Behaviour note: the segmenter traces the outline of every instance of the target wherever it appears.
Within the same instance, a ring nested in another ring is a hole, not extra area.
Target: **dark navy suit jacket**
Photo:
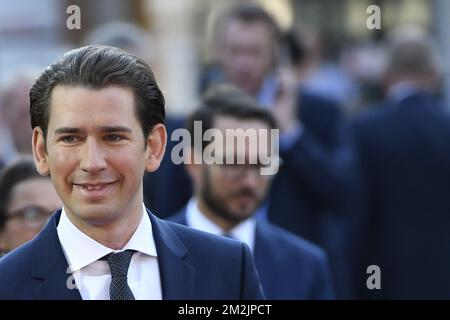
[[[252,256],[248,247],[237,242],[194,230],[177,224],[161,220],[149,213],[158,256],[163,299],[263,299],[262,289],[259,283]],[[34,239],[0,259],[0,300],[7,299],[81,299],[78,289],[69,289],[67,283],[71,281],[67,263],[57,235],[57,227],[61,211],[57,211],[39,235]]]
[[[269,299],[334,299],[333,287],[325,252],[318,247],[296,236],[265,221],[258,221],[256,226],[254,256],[256,267],[265,295]],[[186,225],[185,208],[175,215],[169,218],[172,221]]]
[[[353,125],[357,148],[366,188],[367,207],[366,214],[360,216],[360,224],[357,229],[361,234],[355,238],[363,245],[359,248],[360,257],[357,275],[359,280],[360,298],[450,298],[450,119],[443,105],[426,93],[415,93],[397,104],[388,102],[381,106],[379,111],[360,118]],[[381,290],[368,290],[366,286],[366,267],[373,264],[381,268]]]

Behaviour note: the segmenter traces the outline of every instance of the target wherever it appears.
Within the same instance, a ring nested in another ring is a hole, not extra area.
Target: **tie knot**
[[[107,259],[110,269],[112,278],[121,277],[126,277],[128,273],[128,270],[130,263],[132,257],[135,252],[134,250],[127,250],[120,252],[116,253],[112,253],[106,256],[106,261]]]

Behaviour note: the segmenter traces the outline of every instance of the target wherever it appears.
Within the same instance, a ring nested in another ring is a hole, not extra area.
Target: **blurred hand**
[[[271,109],[276,120],[281,134],[288,132],[299,125],[298,115],[299,109],[298,111],[299,82],[294,71],[288,68],[280,68],[277,73],[278,85],[278,91],[274,107]]]

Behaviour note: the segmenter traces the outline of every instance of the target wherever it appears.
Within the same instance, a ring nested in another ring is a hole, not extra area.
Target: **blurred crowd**
[[[296,27],[282,32],[273,16],[260,6],[252,4],[240,4],[226,9],[217,18],[213,35],[212,59],[202,66],[196,81],[201,99],[193,113],[188,116],[165,114],[169,140],[164,159],[159,170],[144,177],[145,205],[157,216],[246,242],[252,249],[262,285],[268,299],[349,299],[450,298],[450,133],[450,118],[443,92],[445,73],[440,53],[430,34],[416,25],[405,25],[391,31],[376,43],[335,44],[320,30]],[[7,253],[36,235],[52,213],[62,205],[48,178],[38,175],[31,157],[31,133],[28,93],[38,73],[33,67],[17,71],[0,87],[0,251]],[[209,128],[275,128],[280,130],[280,168],[275,176],[262,176],[248,164],[228,166],[174,164],[170,154],[177,142],[170,139],[173,130],[185,127],[191,130],[193,121],[202,121],[205,131]],[[84,43],[115,46],[151,60],[152,45],[145,31],[134,25],[113,23],[103,26],[86,36]],[[379,266],[379,279],[372,280],[368,267]]]

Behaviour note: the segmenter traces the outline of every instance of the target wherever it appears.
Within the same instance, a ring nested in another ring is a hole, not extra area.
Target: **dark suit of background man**
[[[233,148],[234,141],[224,140],[223,144],[217,144],[216,152],[224,163],[202,164],[186,163],[186,167],[192,179],[194,188],[194,196],[183,210],[170,219],[200,230],[220,235],[224,234],[248,244],[253,251],[256,265],[264,292],[268,299],[330,299],[334,296],[329,268],[325,252],[311,243],[265,221],[255,217],[256,211],[266,196],[272,177],[261,172],[263,168],[267,169],[273,164],[273,175],[277,171],[274,158],[272,163],[262,163],[260,156],[265,156],[265,151],[271,143],[278,143],[277,139],[271,141],[261,139],[257,142],[246,142]],[[225,85],[219,85],[210,89],[203,100],[203,105],[190,118],[187,125],[192,137],[194,133],[194,123],[199,120],[203,124],[202,133],[212,128],[225,135],[226,130],[251,130],[257,132],[265,130],[270,140],[270,130],[275,128],[275,122],[270,112],[259,107],[254,99],[239,89]],[[204,143],[203,147],[197,148],[192,143],[190,154],[192,160],[195,154],[199,156],[218,141],[214,140],[211,144]],[[244,138],[247,133],[235,131],[238,137]],[[241,157],[246,161],[242,164],[237,164],[235,160]],[[225,163],[225,159],[232,159],[233,163]]]
[[[377,112],[362,117],[354,123],[354,133],[367,192],[368,211],[360,221],[360,245],[360,262],[357,271],[360,298],[450,298],[450,154],[450,120],[444,106],[435,96],[438,81],[439,71],[434,52],[426,36],[413,29],[400,29],[389,41],[389,56],[385,80],[387,89],[386,100]],[[381,290],[368,290],[366,286],[366,270],[369,265],[379,265],[381,272]]]
[[[257,299],[263,296],[248,246],[160,220],[144,208],[142,180],[144,171],[156,171],[165,152],[166,130],[164,126],[164,99],[151,70],[143,61],[117,48],[102,46],[88,46],[65,53],[63,58],[45,70],[32,87],[30,93],[33,153],[37,169],[42,176],[50,174],[56,190],[64,205],[62,210],[56,212],[43,230],[36,238],[8,254],[0,260],[0,299],[236,299]]]

